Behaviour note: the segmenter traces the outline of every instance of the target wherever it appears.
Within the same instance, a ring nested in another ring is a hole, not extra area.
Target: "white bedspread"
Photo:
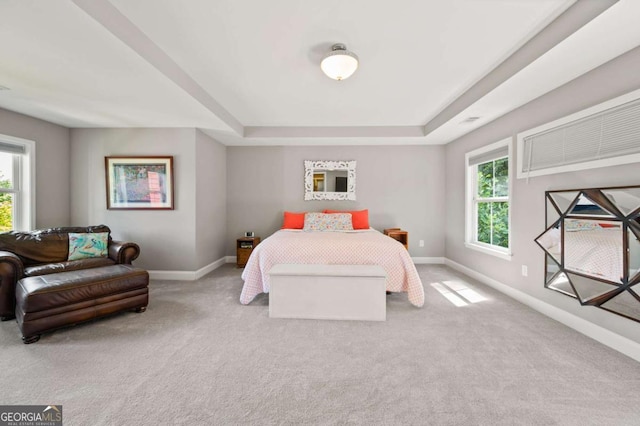
[[[582,230],[571,232],[565,232],[565,268],[569,270],[606,279],[617,283],[621,282],[623,275],[623,259],[622,232],[620,228],[603,228],[598,227],[591,230]]]
[[[409,301],[414,305],[420,307],[424,305],[424,289],[414,264],[407,251],[401,243],[373,229],[359,231],[345,232],[308,232],[293,230],[280,230],[264,240],[254,249],[242,274],[244,284],[240,299],[241,304],[249,304],[259,293],[268,293],[270,288],[268,271],[276,264],[375,264],[383,267],[387,275],[386,289],[390,292],[407,292]]]

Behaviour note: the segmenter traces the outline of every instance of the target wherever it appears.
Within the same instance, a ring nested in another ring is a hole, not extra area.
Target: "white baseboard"
[[[502,283],[449,259],[445,258],[445,264],[497,290],[547,316],[603,344],[628,356],[637,361],[640,361],[640,344],[581,318]]]
[[[196,280],[211,272],[216,269],[220,267],[226,263],[226,258],[223,257],[196,271],[195,278]]]
[[[219,267],[223,264],[236,263],[237,261],[237,256],[226,256],[196,271],[149,271],[150,277],[152,279],[167,280],[184,280],[191,281],[196,280]],[[412,257],[414,264],[444,264],[446,259],[442,257]]]
[[[444,264],[445,262],[445,258],[443,257],[413,257],[411,258],[414,264]]]
[[[445,264],[445,257],[411,257],[412,261],[416,264]],[[234,256],[226,256],[226,263],[236,263],[238,257]]]
[[[149,271],[150,279],[167,280],[176,280],[193,281],[198,279],[225,264],[227,258],[223,257],[195,271],[155,271],[151,270]]]

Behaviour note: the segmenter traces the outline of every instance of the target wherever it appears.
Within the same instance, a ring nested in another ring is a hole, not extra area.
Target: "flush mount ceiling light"
[[[347,50],[345,45],[341,43],[337,43],[332,46],[332,51],[325,55],[321,63],[321,70],[329,77],[339,81],[350,77],[356,70],[358,66],[358,58],[356,54]]]

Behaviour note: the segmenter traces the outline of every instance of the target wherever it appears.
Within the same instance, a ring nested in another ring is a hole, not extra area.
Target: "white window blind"
[[[2,152],[14,154],[25,154],[26,150],[24,145],[21,145],[9,143],[1,141],[0,142],[0,152]]]
[[[636,99],[613,106],[608,102],[607,108],[596,112],[597,107],[589,109],[587,114],[578,113],[570,116],[571,120],[558,120],[561,124],[557,122],[518,135],[520,154],[522,161],[518,171],[519,177],[525,177],[520,174],[534,176],[572,170],[578,170],[585,167],[568,168],[563,166],[568,166],[589,163],[589,167],[598,167],[632,162],[639,160],[628,155],[640,154],[640,95]],[[622,158],[621,162],[608,161],[597,164],[592,162]]]
[[[508,145],[507,145],[491,150],[490,151],[470,156],[468,160],[468,165],[470,166],[479,164],[494,160],[500,158],[508,156]]]

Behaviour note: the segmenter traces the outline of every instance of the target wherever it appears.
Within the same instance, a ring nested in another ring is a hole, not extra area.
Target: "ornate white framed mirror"
[[[305,188],[304,200],[356,200],[355,188],[356,182],[356,161],[329,161],[319,160],[317,161],[305,160],[305,178],[304,182]]]

